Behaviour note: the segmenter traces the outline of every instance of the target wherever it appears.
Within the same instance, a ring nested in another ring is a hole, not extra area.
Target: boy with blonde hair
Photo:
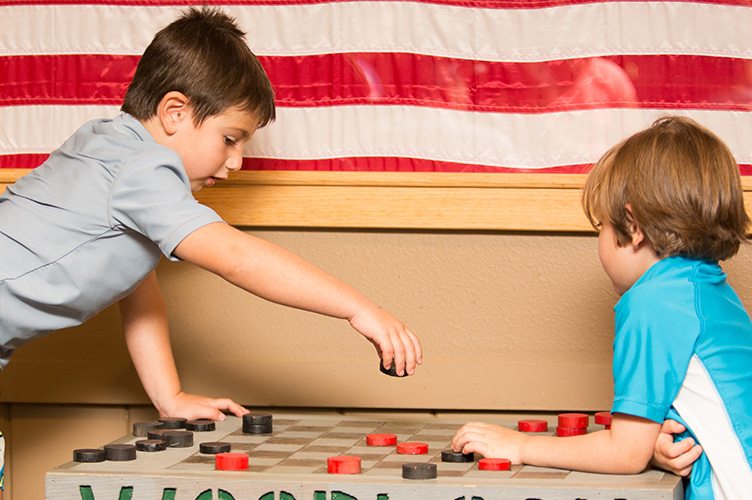
[[[692,467],[686,499],[746,499],[752,491],[752,322],[717,261],[732,257],[746,238],[748,219],[744,207],[738,166],[729,150],[715,135],[688,118],[667,117],[620,143],[602,157],[588,177],[583,194],[583,207],[598,234],[599,259],[621,298],[615,307],[613,422],[610,429],[575,437],[530,436],[490,424],[468,423],[453,438],[454,449],[536,465],[606,473],[638,473],[648,466],[664,419],[670,418],[687,428],[682,437],[690,436],[702,446],[703,454]]]
[[[119,302],[125,338],[133,363],[149,398],[162,416],[224,419],[223,409],[239,416],[248,411],[230,399],[205,397],[182,392],[171,349],[166,312],[154,269],[162,257],[191,262],[254,294],[274,302],[346,320],[375,346],[385,368],[396,367],[397,374],[412,374],[423,358],[419,340],[406,326],[351,287],[279,247],[229,226],[211,209],[198,203],[191,194],[241,168],[243,148],[257,130],[275,119],[274,97],[270,81],[233,20],[217,9],[191,9],[157,34],[142,56],[118,117],[87,122],[40,166],[10,186],[0,198],[0,367],[5,366],[18,346],[45,333],[80,324],[112,303]]]

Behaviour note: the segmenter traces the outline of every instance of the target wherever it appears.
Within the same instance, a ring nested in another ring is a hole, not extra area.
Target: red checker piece
[[[583,435],[587,433],[587,428],[575,427],[567,427],[557,426],[556,431],[556,435],[559,437],[569,437],[579,435]]]
[[[249,457],[246,453],[232,452],[225,453],[220,453],[215,455],[215,470],[232,471],[247,470],[249,465]]]
[[[521,432],[548,432],[548,422],[544,420],[518,420],[518,430]]]
[[[560,427],[579,428],[587,428],[589,423],[589,415],[582,413],[563,413],[558,415],[558,424]]]
[[[595,423],[607,426],[611,425],[612,418],[612,414],[608,411],[599,412],[595,413],[594,419]]]
[[[396,450],[398,454],[410,454],[412,455],[427,454],[429,448],[428,444],[420,442],[403,442],[397,444]]]
[[[361,456],[352,456],[344,455],[342,456],[329,457],[327,460],[327,471],[331,474],[357,474],[361,472]]]
[[[511,470],[511,462],[509,459],[501,458],[481,458],[478,462],[478,469],[481,470],[502,471],[506,471]]]
[[[366,437],[366,444],[369,446],[389,446],[396,445],[397,441],[397,435],[393,434],[368,434]]]

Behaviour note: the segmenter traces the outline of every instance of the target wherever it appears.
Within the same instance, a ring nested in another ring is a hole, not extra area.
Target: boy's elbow
[[[631,460],[627,461],[624,465],[624,474],[638,474],[642,472],[647,468],[649,464],[649,460],[643,460]]]
[[[619,465],[620,470],[616,473],[627,474],[638,474],[644,471],[648,468],[652,455],[652,449],[648,450],[642,449],[629,449],[623,451]]]

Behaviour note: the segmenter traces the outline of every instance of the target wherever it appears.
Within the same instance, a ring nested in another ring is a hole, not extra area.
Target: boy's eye
[[[236,144],[237,142],[238,141],[234,138],[229,136],[225,136],[224,139],[225,144],[231,146]]]

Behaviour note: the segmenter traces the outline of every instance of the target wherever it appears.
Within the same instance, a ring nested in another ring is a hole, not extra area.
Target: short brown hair
[[[678,255],[717,261],[727,259],[736,253],[741,242],[746,241],[746,231],[749,220],[745,211],[738,165],[728,147],[713,133],[686,117],[671,116],[658,119],[648,128],[635,134],[611,149],[597,163],[586,180],[582,198],[583,209],[592,224],[597,230],[602,220],[613,225],[619,246],[631,242],[630,223],[636,222],[659,257]],[[631,207],[632,218],[625,208],[628,203]]]
[[[271,84],[259,61],[246,44],[243,32],[238,28],[234,20],[216,8],[191,8],[181,17],[157,33],[140,60],[125,97],[122,110],[141,120],[146,120],[155,115],[159,102],[169,91],[177,91],[187,95],[194,112],[194,121],[198,126],[207,118],[236,107],[255,113],[261,127],[275,119],[274,95]]]

